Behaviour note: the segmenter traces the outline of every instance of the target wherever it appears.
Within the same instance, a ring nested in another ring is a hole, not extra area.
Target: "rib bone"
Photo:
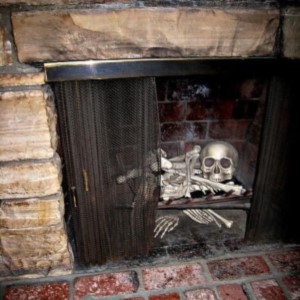
[[[234,194],[241,195],[244,191],[243,187],[238,185],[229,185],[221,183],[214,182],[207,179],[203,178],[199,176],[192,175],[191,178],[191,180],[196,182],[202,184],[208,188],[212,191],[217,191],[221,190],[225,192],[228,192],[233,191]],[[186,175],[185,173],[176,171],[171,169],[172,170],[168,170],[169,173],[177,174],[185,177]]]

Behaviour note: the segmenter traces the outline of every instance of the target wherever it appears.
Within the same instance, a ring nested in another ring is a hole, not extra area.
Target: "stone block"
[[[1,26],[0,27],[0,66],[4,66],[12,64],[13,58],[12,60],[12,55],[11,44],[7,37],[5,29]]]
[[[74,300],[84,299],[86,296],[95,297],[102,297],[123,294],[128,294],[135,293],[139,287],[139,283],[138,278],[136,272],[132,271],[125,271],[127,272],[111,273],[93,276],[87,276],[76,279],[75,284],[75,293]]]
[[[60,162],[58,157],[52,160],[45,162],[36,162],[34,163],[30,162],[7,164],[0,167],[0,199],[9,199],[32,198],[45,196],[60,193],[61,189],[61,185]]]
[[[5,200],[0,202],[0,228],[16,229],[21,228],[26,228],[44,226],[50,226],[62,223],[64,212],[64,202],[62,194],[52,196],[48,199],[40,199],[36,198],[23,200]]]
[[[226,57],[272,56],[277,31],[279,24],[279,11],[275,9],[225,9],[194,7],[150,7],[136,8],[132,7],[120,9],[96,9],[58,12],[57,10],[52,11],[18,12],[13,14],[12,19],[15,41],[18,51],[18,57],[21,62],[46,61],[63,61],[97,59],[109,59],[155,57],[209,57],[213,56]],[[78,45],[85,45],[79,48]]]
[[[300,8],[292,7],[294,8],[289,8],[284,12],[283,33],[283,55],[288,58],[294,58],[299,59],[300,57]]]
[[[205,280],[203,273],[202,266],[199,264],[186,264],[184,265],[180,265],[169,267],[147,268],[142,271],[143,280],[145,289],[147,290],[164,289],[169,288],[188,287],[188,286],[204,284]]]
[[[45,83],[44,73],[31,73],[13,74],[3,73],[5,74],[0,74],[0,87],[20,86],[24,86],[41,85]]]
[[[0,256],[4,262],[6,267],[10,270],[11,274],[0,274],[0,276],[6,276],[18,273],[18,274],[27,273],[48,272],[57,268],[66,269],[70,270],[72,267],[72,262],[70,253],[68,248],[66,232],[63,223],[53,226],[24,229],[0,229]]]
[[[53,157],[56,146],[57,134],[55,129],[56,123],[56,116],[54,110],[54,102],[51,93],[40,90],[33,90],[31,91],[8,91],[0,93],[0,161],[7,161],[29,159],[44,159]]]

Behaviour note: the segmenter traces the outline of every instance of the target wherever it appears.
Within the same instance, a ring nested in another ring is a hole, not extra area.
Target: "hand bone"
[[[179,220],[178,216],[174,216],[174,215],[172,216],[163,216],[157,219],[156,222],[156,226],[154,230],[155,236],[154,234],[154,238],[155,238],[160,235],[160,238],[164,238],[163,237],[167,232],[171,232],[177,226],[179,222]]]
[[[198,223],[203,224],[208,224],[212,222],[215,222],[220,229],[221,225],[219,221],[220,221],[228,228],[232,228],[233,221],[225,218],[210,209],[191,209],[187,210],[183,210],[183,212],[193,220]]]

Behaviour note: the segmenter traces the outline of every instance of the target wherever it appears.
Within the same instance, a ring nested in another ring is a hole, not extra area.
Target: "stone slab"
[[[283,55],[288,58],[295,58],[299,59],[300,57],[300,9],[299,7],[297,8],[291,8],[287,9],[284,13],[283,34]]]
[[[12,64],[12,60],[11,44],[7,38],[7,37],[5,29],[1,26],[0,27],[0,66],[4,66]]]
[[[0,92],[0,161],[8,161],[28,159],[46,159],[54,156],[56,145],[56,116],[54,110],[54,102],[49,93],[42,90],[34,90],[30,91],[10,91]]]
[[[27,228],[43,226],[50,226],[54,225],[59,224],[63,221],[64,209],[64,202],[62,194],[53,196],[49,199],[40,199],[36,198],[24,200],[6,200],[0,202],[0,228],[16,229],[19,228]]]
[[[33,272],[44,271],[48,272],[53,269],[60,268],[71,269],[72,265],[71,255],[68,248],[66,232],[63,223],[53,226],[24,229],[11,229],[13,230],[3,229],[0,230],[0,256],[4,262],[6,267],[12,272],[18,271],[21,275],[24,272]],[[0,276],[6,276],[10,274],[0,274]]]
[[[45,83],[44,73],[25,73],[19,74],[1,73],[0,76],[0,87],[22,86],[24,86],[41,85]]]
[[[81,10],[60,12],[53,11],[18,12],[13,14],[12,21],[18,57],[21,62],[86,60],[91,59],[109,59],[155,57],[228,57],[272,56],[277,29],[279,25],[279,13],[277,9],[223,9],[178,7],[174,8],[166,7],[149,8],[105,9]]]
[[[36,162],[34,163],[30,162],[18,163],[0,166],[0,199],[9,199],[32,198],[45,196],[60,193],[61,189],[61,185],[60,162],[58,157],[52,160],[45,162]]]

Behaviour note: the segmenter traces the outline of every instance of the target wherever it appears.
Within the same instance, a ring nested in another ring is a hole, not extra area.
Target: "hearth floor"
[[[263,300],[300,299],[300,244],[274,244],[252,245],[232,240],[213,250],[199,244],[182,246],[172,251],[167,248],[154,249],[148,256],[106,264],[102,266],[84,267],[77,266],[72,274],[54,277],[45,277],[37,279],[24,279],[0,281],[1,288],[0,297],[6,300],[26,300],[96,299],[115,300],[123,299],[140,300],[175,300],[179,299],[192,300],[196,299],[203,300],[233,300],[256,299]]]

